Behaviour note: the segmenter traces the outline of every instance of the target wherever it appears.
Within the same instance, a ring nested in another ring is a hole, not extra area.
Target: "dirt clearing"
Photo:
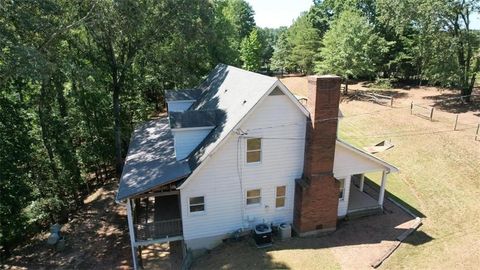
[[[66,240],[66,249],[58,253],[45,243],[49,233],[40,234],[25,245],[14,250],[12,257],[8,259],[3,267],[7,269],[130,269],[131,261],[131,253],[129,237],[126,219],[126,209],[123,205],[115,203],[114,199],[117,187],[116,183],[110,183],[99,189],[86,198],[84,207],[76,213],[68,223],[61,228]]]

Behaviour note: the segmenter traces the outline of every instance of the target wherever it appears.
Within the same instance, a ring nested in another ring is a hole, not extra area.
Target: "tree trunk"
[[[114,121],[114,130],[115,152],[116,174],[119,178],[121,176],[123,164],[122,160],[121,141],[121,136],[120,109],[121,111],[120,104],[120,87],[117,82],[114,81],[113,86],[113,99]]]
[[[470,102],[471,100],[471,94],[472,94],[476,79],[476,72],[474,72],[471,77],[470,81],[468,82],[468,86],[462,89],[462,94],[460,95],[464,96],[466,96],[462,99],[466,101],[464,102]]]
[[[347,76],[345,79],[345,85],[344,94],[347,95],[348,93],[348,86],[349,80]]]
[[[58,180],[59,176],[55,160],[52,146],[49,140],[49,138],[46,120],[45,113],[46,110],[45,105],[45,100],[47,99],[46,94],[46,90],[45,88],[47,83],[43,81],[40,91],[40,96],[39,100],[38,113],[40,128],[42,136],[42,142],[46,150],[49,161],[49,165],[55,180]]]

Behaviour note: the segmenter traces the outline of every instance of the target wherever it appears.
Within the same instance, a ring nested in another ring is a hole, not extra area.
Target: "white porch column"
[[[360,178],[360,182],[359,189],[362,193],[364,189],[364,176],[365,178],[364,174],[361,174]]]
[[[135,234],[133,221],[132,208],[132,204],[130,199],[127,199],[127,217],[129,230],[131,245],[132,253],[132,257],[134,270],[138,270],[138,266],[137,249],[135,245]]]
[[[383,208],[384,197],[385,193],[385,187],[387,179],[387,172],[384,170],[382,173],[382,178],[380,187],[379,196],[378,202],[381,207]]]

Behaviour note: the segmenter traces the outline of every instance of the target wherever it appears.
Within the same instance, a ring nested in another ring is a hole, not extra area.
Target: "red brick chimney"
[[[308,79],[308,95],[307,108],[310,113],[310,117],[307,123],[304,168],[304,174],[302,178],[296,180],[295,194],[294,221],[293,227],[300,236],[313,234],[335,230],[337,221],[338,202],[339,190],[339,183],[333,178],[333,167],[337,134],[337,129],[339,108],[340,88],[341,78],[337,76],[310,76]]]

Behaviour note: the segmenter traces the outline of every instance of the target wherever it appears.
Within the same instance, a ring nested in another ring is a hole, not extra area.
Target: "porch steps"
[[[363,208],[359,209],[351,210],[348,212],[346,217],[351,220],[352,219],[356,219],[368,216],[377,215],[378,215],[384,212],[380,206],[374,206],[376,207]]]

